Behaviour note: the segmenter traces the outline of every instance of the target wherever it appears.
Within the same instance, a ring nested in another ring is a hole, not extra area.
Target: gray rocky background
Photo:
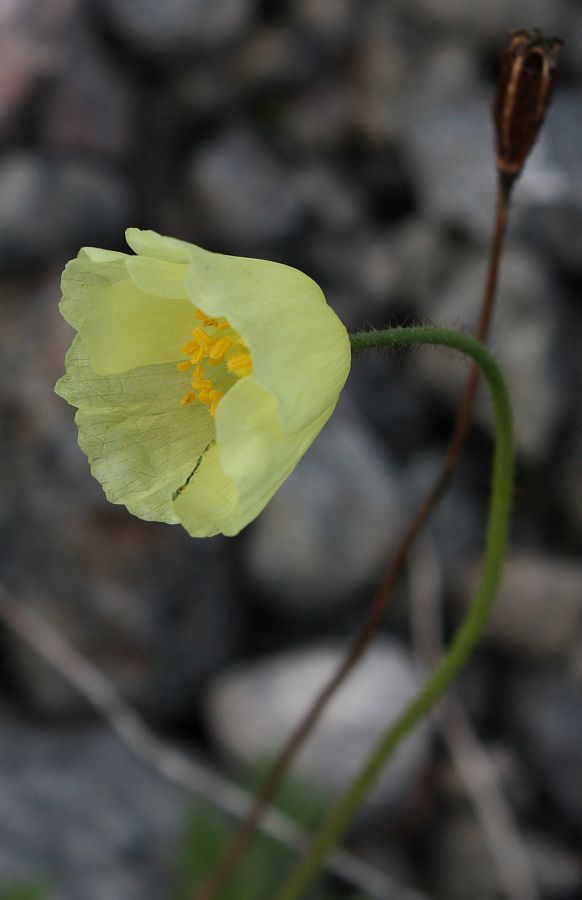
[[[348,327],[426,320],[472,329],[479,301],[494,197],[490,113],[498,56],[508,27],[538,25],[567,39],[562,78],[542,138],[517,189],[492,341],[511,382],[515,403],[519,459],[513,546],[497,611],[481,648],[460,682],[460,696],[517,822],[542,900],[582,898],[582,118],[582,4],[572,0],[162,0],[3,0],[0,11],[0,579],[11,599],[34,608],[103,670],[155,728],[232,776],[256,755],[273,752],[357,626],[404,524],[436,472],[451,427],[465,369],[455,358],[433,352],[358,358],[336,416],[258,521],[236,539],[190,540],[180,528],[144,523],[106,502],[77,446],[71,408],[52,394],[71,335],[57,310],[61,266],[83,243],[122,249],[126,225],[151,228],[225,252],[278,259],[311,273]],[[54,900],[162,900],[171,897],[181,830],[190,800],[131,757],[70,687],[7,629],[0,630],[0,883],[47,875]],[[438,600],[447,634],[467,605],[482,550],[491,444],[489,407],[483,403],[460,471],[394,600],[382,638],[299,762],[299,771],[333,796],[353,771],[383,722],[400,708],[418,684],[418,634]],[[475,812],[442,744],[428,727],[419,731],[376,793],[352,835],[352,847],[398,879],[443,900],[495,900],[504,896]]]

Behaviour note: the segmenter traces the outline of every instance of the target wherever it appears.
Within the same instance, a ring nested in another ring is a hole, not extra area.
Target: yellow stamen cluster
[[[195,315],[199,322],[192,330],[192,338],[181,350],[189,358],[177,364],[178,371],[187,371],[192,370],[191,389],[180,399],[183,405],[199,402],[208,405],[211,416],[215,415],[218,404],[227,391],[236,381],[252,372],[252,358],[244,340],[230,325],[226,319],[209,317],[202,311],[196,308]]]

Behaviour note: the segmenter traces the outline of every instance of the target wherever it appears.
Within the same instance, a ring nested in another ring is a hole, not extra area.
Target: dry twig
[[[247,815],[252,800],[251,796],[204,765],[192,759],[154,734],[140,716],[119,694],[113,683],[92,663],[69,644],[50,624],[23,602],[11,599],[4,587],[0,586],[0,621],[29,646],[83,696],[104,719],[127,748],[164,778],[204,800],[231,816],[240,819]],[[386,874],[350,853],[339,849],[328,859],[327,870],[376,900],[430,900],[425,895],[396,883]],[[290,849],[300,852],[306,848],[307,835],[286,815],[270,807],[261,824],[262,832]]]
[[[500,886],[507,900],[538,900],[539,894],[529,854],[522,840],[512,811],[504,796],[494,764],[467,717],[457,692],[452,688],[440,704],[438,714],[434,722],[452,761],[455,770],[471,803],[484,835]],[[430,539],[430,527],[409,558],[407,577],[409,588],[413,640],[417,658],[422,666],[431,666],[441,657],[443,649],[442,626],[442,572],[435,543]]]

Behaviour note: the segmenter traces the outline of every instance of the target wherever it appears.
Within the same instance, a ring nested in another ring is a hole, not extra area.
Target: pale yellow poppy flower
[[[63,272],[61,309],[64,317],[78,332],[66,358],[66,373],[57,384],[56,391],[77,408],[79,443],[110,501],[122,504],[142,519],[182,524],[192,536],[235,535],[258,515],[293,469],[331,415],[350,369],[350,346],[347,331],[326,302],[319,285],[300,271],[277,263],[222,255],[149,231],[128,228],[125,238],[136,255],[84,247]]]

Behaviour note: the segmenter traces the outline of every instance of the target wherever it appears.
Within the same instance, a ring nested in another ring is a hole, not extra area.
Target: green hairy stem
[[[447,651],[428,682],[419,694],[383,734],[359,774],[329,814],[307,853],[274,900],[297,900],[317,874],[328,851],[340,840],[350,821],[399,744],[430,711],[445,692],[468,658],[479,639],[493,605],[501,574],[508,538],[512,500],[514,458],[511,404],[505,382],[496,361],[482,344],[474,338],[459,332],[440,328],[419,326],[353,333],[350,337],[353,352],[380,347],[404,347],[412,345],[427,344],[453,348],[471,358],[479,367],[489,388],[494,410],[495,424],[495,446],[489,515],[481,580],[470,608]]]

